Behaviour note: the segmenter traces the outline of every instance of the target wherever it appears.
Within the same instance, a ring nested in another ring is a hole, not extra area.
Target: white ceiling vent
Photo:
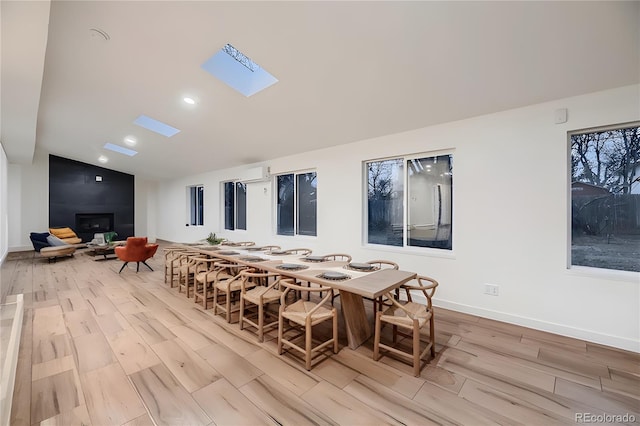
[[[244,172],[241,181],[245,183],[260,182],[268,181],[271,177],[270,172],[270,168],[266,166],[261,166],[263,167],[258,167],[249,169]]]

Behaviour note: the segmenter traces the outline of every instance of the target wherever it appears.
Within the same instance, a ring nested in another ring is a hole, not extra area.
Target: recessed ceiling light
[[[189,97],[184,97],[183,100],[186,103],[190,105],[194,105],[196,102],[193,98]]]
[[[135,146],[137,143],[137,141],[135,137],[131,136],[128,136],[124,138],[124,142],[128,145],[131,146]]]
[[[102,154],[98,159],[99,162],[103,164],[108,162],[108,158],[106,156],[102,156]]]

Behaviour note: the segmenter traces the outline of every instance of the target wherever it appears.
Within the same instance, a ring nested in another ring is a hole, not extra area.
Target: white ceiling
[[[49,2],[10,2],[2,0],[2,142],[10,162],[30,162],[35,148],[95,165],[100,154],[110,157],[106,167],[153,179],[169,178],[244,164],[546,101],[640,82],[640,2],[309,2],[51,1],[47,35],[43,14]],[[231,43],[280,80],[276,84],[248,99],[205,72],[200,66],[226,43]],[[142,113],[183,130],[169,139],[133,125],[133,120]],[[101,149],[105,142],[123,145],[124,136],[137,136],[139,154],[131,158]],[[41,87],[36,117],[28,108],[16,112],[15,106],[24,103],[37,105]],[[199,99],[196,107],[189,107],[180,100],[187,93]],[[101,29],[110,35],[108,42],[92,35],[90,28]],[[17,9],[30,9],[25,3],[41,4],[40,10],[15,15]]]

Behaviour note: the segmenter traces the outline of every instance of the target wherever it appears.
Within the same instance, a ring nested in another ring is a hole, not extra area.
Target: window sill
[[[433,257],[456,260],[456,256],[454,251],[429,248],[411,247],[403,247],[389,246],[374,244],[364,244],[363,248],[370,250],[376,251],[396,253],[406,255],[411,255]]]
[[[631,282],[636,284],[640,283],[640,273],[638,272],[614,270],[582,266],[572,266],[567,269],[567,273],[570,275],[604,279],[608,279],[625,282]]]

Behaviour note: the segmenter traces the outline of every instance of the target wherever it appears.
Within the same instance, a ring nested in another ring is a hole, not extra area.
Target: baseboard
[[[434,306],[495,320],[512,324],[523,326],[537,330],[565,336],[639,353],[640,353],[640,342],[635,340],[624,337],[600,333],[588,330],[521,316],[476,307],[448,301],[433,299]]]
[[[28,245],[26,246],[19,246],[9,247],[8,252],[13,252],[30,251],[34,251],[34,249],[32,245]]]

